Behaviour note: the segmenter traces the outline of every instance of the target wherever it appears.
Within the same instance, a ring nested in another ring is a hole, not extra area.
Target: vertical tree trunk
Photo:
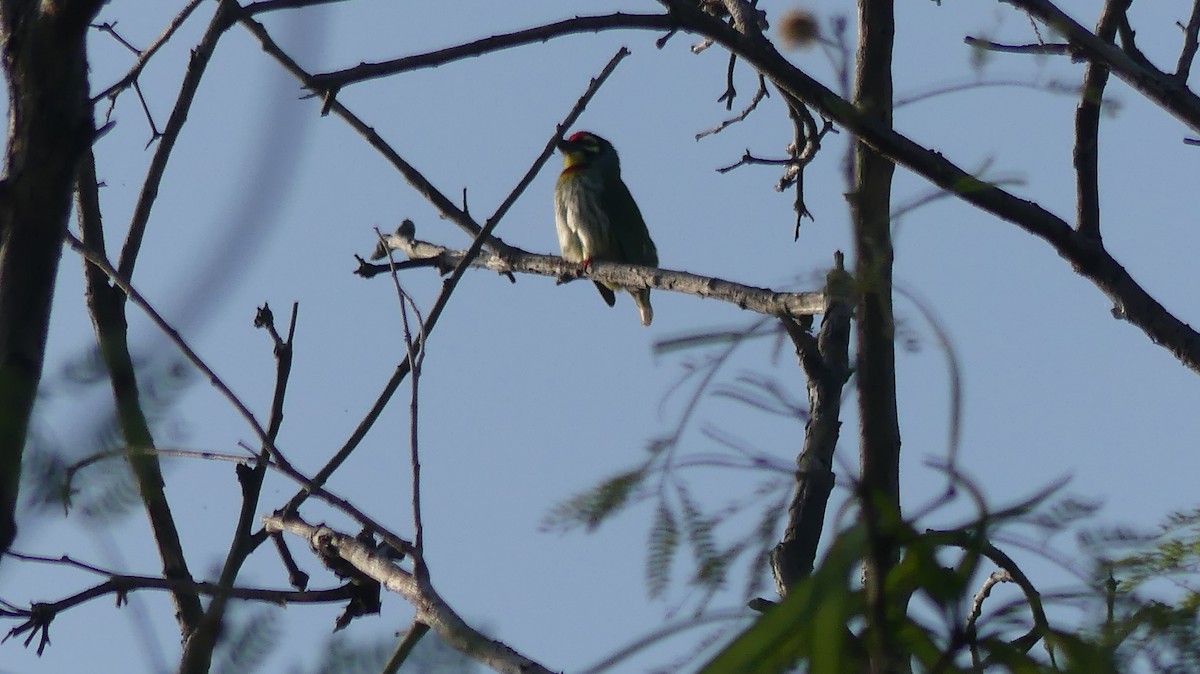
[[[856,368],[861,429],[861,503],[871,540],[863,571],[868,601],[867,643],[872,673],[906,672],[908,664],[899,657],[887,616],[897,614],[885,593],[885,578],[899,557],[891,533],[900,515],[898,470],[900,445],[896,396],[892,277],[893,255],[890,227],[890,199],[893,163],[859,140],[854,146],[853,185],[850,202],[854,228],[857,282],[860,290]],[[853,104],[863,113],[891,126],[893,95],[891,67],[894,36],[893,0],[858,0],[859,35]]]
[[[0,552],[8,550],[15,535],[15,512],[22,457],[32,409],[41,374],[54,284],[69,212],[76,166],[95,136],[88,87],[85,33],[100,4],[99,0],[1,0],[0,5],[0,38],[3,42],[3,67],[9,90],[9,118],[5,174],[0,186]]]

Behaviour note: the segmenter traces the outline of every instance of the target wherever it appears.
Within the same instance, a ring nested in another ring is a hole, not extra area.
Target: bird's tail
[[[593,281],[603,299],[610,308],[615,305],[615,295],[612,289],[609,288],[599,281]]]
[[[653,310],[650,301],[650,289],[640,289],[638,290],[631,290],[630,292],[639,310],[641,319],[643,326],[649,326],[653,318]]]

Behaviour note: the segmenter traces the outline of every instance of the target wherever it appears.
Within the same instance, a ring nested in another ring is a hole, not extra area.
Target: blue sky
[[[430,342],[422,383],[422,447],[427,551],[436,587],[461,614],[550,668],[576,671],[663,623],[688,594],[676,584],[663,602],[646,599],[643,552],[653,509],[635,508],[591,534],[547,534],[538,527],[554,504],[642,460],[646,443],[674,426],[678,404],[660,405],[685,359],[652,355],[655,341],[708,327],[740,326],[755,316],[712,301],[656,291],[654,326],[643,329],[627,296],[609,310],[589,285],[475,272],[465,277]],[[251,326],[255,307],[268,300],[282,324],[291,302],[300,302],[295,365],[280,446],[299,467],[313,472],[347,438],[403,355],[398,306],[388,278],[355,278],[353,255],[372,251],[376,234],[412,217],[421,237],[458,247],[468,243],[343,123],[328,116],[238,27],[223,37],[167,171],[134,281],[260,418],[267,414],[274,373],[268,339]],[[769,98],[748,121],[697,143],[693,135],[721,122],[726,56],[715,49],[693,55],[694,38],[678,34],[660,52],[650,31],[580,35],[353,86],[339,96],[445,193],[457,198],[466,187],[472,214],[482,220],[507,194],[591,79],[622,44],[632,50],[577,124],[611,139],[659,249],[662,266],[773,288],[814,289],[834,250],[851,248],[841,171],[847,135],[832,136],[806,175],[810,220],[793,243],[792,195],[774,193],[775,169],[760,166],[716,173],[749,150],[779,156],[791,133],[779,97]],[[1069,493],[1105,503],[1100,522],[1152,526],[1168,512],[1194,506],[1200,380],[1135,328],[1110,317],[1110,303],[1041,242],[956,200],[945,198],[904,217],[896,240],[896,279],[937,313],[961,357],[965,388],[961,463],[996,506],[1013,502],[1067,476]],[[1200,314],[1193,289],[1198,150],[1181,143],[1188,130],[1114,79],[1106,93],[1122,105],[1101,126],[1101,202],[1105,241],[1134,277],[1185,322]],[[896,129],[969,170],[990,163],[989,177],[1021,180],[1009,189],[1070,220],[1074,211],[1071,135],[1076,96],[995,85],[933,98],[897,110]],[[572,16],[558,2],[394,4],[375,0],[269,16],[266,26],[311,71],[407,55]],[[902,3],[897,29],[896,96],[976,79],[1077,85],[1084,67],[1062,59],[993,54],[979,74],[963,36],[1034,42],[1029,21],[1005,3]],[[99,600],[64,614],[53,625],[54,644],[40,660],[11,641],[0,648],[0,672],[152,671],[177,660],[177,632],[166,597],[141,593],[163,661],[140,642],[132,611]],[[896,311],[916,335],[920,349],[899,355],[904,504],[919,507],[942,487],[942,477],[924,463],[945,455],[949,397],[943,354],[915,308],[900,299]],[[406,399],[403,391],[331,487],[404,535],[410,533]],[[168,490],[196,576],[212,576],[236,515],[237,485],[228,463],[167,461]],[[78,510],[68,517],[42,516],[23,527],[16,549],[153,574],[158,566],[140,511],[123,518],[108,540]],[[96,147],[110,247],[120,242],[153,148],[140,106],[129,91],[115,109],[116,126]],[[179,401],[173,429],[159,431],[160,445],[233,452],[254,433],[197,377]],[[94,340],[83,305],[80,263],[69,251],[64,258],[47,361],[48,381]],[[557,159],[545,167],[496,232],[509,243],[537,252],[556,252],[551,195]],[[165,124],[187,59],[213,7],[206,3],[146,70],[141,82],[156,123]],[[261,671],[282,672],[314,662],[339,608],[294,607],[281,613],[284,644]],[[801,443],[802,423],[773,421],[738,406],[712,403],[704,419],[790,462]],[[8,561],[0,571],[0,596],[10,601],[52,600],[96,582],[83,575]],[[1190,2],[1139,3],[1133,15],[1142,50],[1170,70]],[[87,443],[80,429],[102,414],[103,390],[75,398],[51,390],[43,401],[44,425],[62,444]],[[176,8],[113,1],[100,14],[137,46],[152,42]],[[804,380],[787,352],[774,362],[765,346],[749,346],[730,371],[766,371],[802,396]],[[94,34],[92,84],[97,91],[124,74],[132,57],[103,34]],[[383,615],[355,622],[350,636],[366,640],[407,628],[411,612],[399,598],[386,598]],[[740,496],[751,481],[703,470],[690,483],[713,507]],[[173,355],[151,325],[130,308],[136,344],[160,361]],[[279,584],[280,566],[265,546],[246,569],[245,584]],[[424,308],[441,287],[434,273],[414,269],[400,280]],[[848,405],[839,457],[843,478],[857,465],[854,405]],[[792,61],[832,87],[829,60],[816,50],[790,53]],[[664,644],[623,672],[662,664],[693,647],[683,639]],[[929,193],[924,180],[898,169],[895,203]],[[290,497],[294,485],[272,478],[264,491],[263,513]],[[825,25],[852,4],[823,0],[807,5]],[[753,74],[739,68],[737,111],[756,89]],[[1025,556],[1049,586],[1068,581],[1065,573]],[[1094,23],[1092,2],[1060,3],[1085,26]],[[296,542],[293,547],[319,587],[331,584]],[[343,517],[312,506],[304,515],[354,530]],[[589,9],[656,12],[656,4],[624,2]],[[740,579],[713,606],[740,606]],[[693,431],[686,449],[709,452],[712,442]]]

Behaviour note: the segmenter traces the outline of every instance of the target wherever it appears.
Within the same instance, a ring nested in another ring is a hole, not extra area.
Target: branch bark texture
[[[507,245],[503,254],[482,251],[470,265],[502,273],[519,272],[551,276],[565,281],[586,278],[631,288],[647,287],[662,290],[670,290],[732,303],[741,308],[768,315],[798,318],[822,312],[824,305],[823,292],[779,292],[685,272],[600,261],[594,261],[586,270],[557,256],[535,254]],[[416,239],[403,227],[397,233],[384,238],[380,247],[403,252],[415,266],[431,266],[445,272],[454,268],[465,258],[467,251],[455,250]],[[363,263],[357,273],[367,277],[389,271],[389,266]],[[382,257],[387,251],[376,249],[375,259]]]
[[[856,355],[855,359],[860,422],[860,507],[869,535],[867,557],[864,561],[864,577],[867,600],[867,643],[871,672],[881,674],[904,670],[901,650],[897,643],[888,617],[895,613],[886,590],[886,576],[899,559],[899,548],[891,538],[891,524],[900,518],[899,464],[900,446],[896,393],[892,275],[894,253],[891,238],[891,189],[894,165],[890,159],[860,139],[853,145],[853,182],[849,200],[854,232],[855,274],[859,290]],[[893,103],[892,60],[895,27],[893,0],[858,0],[859,40],[853,103],[857,112],[885,128],[891,128]]]
[[[76,168],[95,135],[87,77],[86,31],[101,4],[100,0],[5,0],[0,3],[0,40],[3,44],[3,67],[9,95],[9,118],[5,173],[0,186],[0,552],[8,550],[15,536],[15,518],[22,458],[36,392],[41,376],[54,285],[69,213]]]

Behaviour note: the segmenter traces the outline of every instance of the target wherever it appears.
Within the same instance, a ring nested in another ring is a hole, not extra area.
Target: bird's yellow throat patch
[[[574,169],[581,168],[586,162],[586,154],[582,151],[569,151],[564,153],[563,160],[564,172],[570,171]]]

